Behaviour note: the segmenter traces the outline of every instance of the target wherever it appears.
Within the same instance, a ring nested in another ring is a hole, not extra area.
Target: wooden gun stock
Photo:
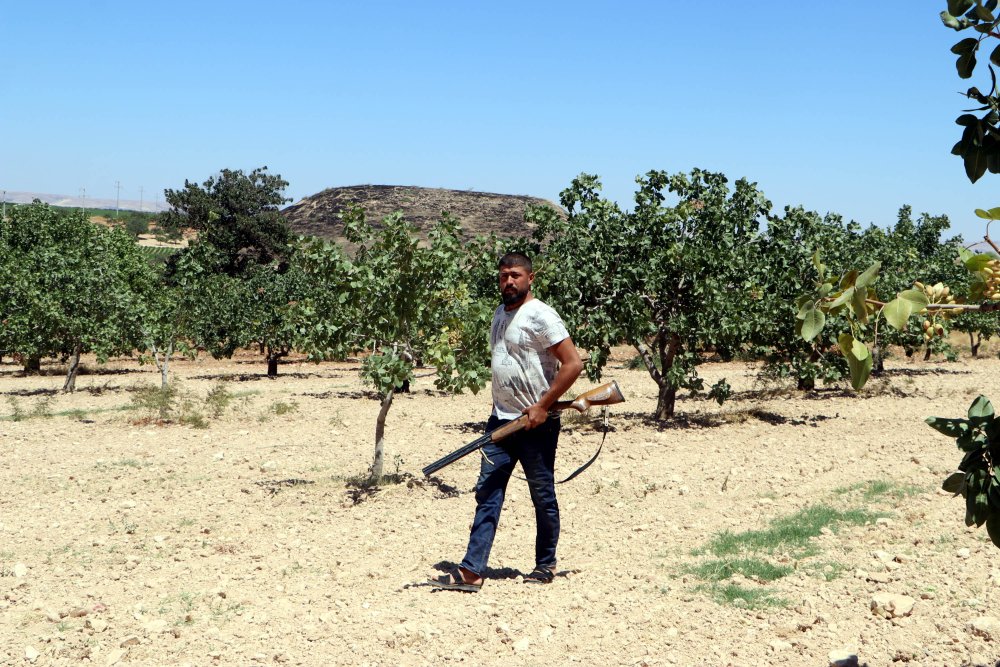
[[[507,423],[425,467],[422,471],[425,476],[429,475],[480,448],[490,442],[497,442],[524,428],[528,421],[527,415],[523,415],[517,419]],[[575,399],[571,401],[558,401],[551,406],[550,413],[572,408],[582,413],[592,406],[600,406],[611,405],[624,402],[624,397],[615,380],[581,394]]]

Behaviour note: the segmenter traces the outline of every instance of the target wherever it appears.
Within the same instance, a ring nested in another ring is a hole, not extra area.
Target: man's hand
[[[525,428],[530,429],[543,424],[548,416],[548,411],[552,404],[570,388],[582,371],[583,367],[578,351],[570,338],[566,338],[548,349],[560,363],[560,367],[548,391],[536,403],[522,411],[528,418],[528,423]]]
[[[548,410],[536,403],[522,411],[528,418],[528,422],[524,429],[528,430],[543,424],[548,419]]]

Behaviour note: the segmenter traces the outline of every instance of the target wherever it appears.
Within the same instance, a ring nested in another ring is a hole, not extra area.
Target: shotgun
[[[435,472],[492,442],[497,442],[524,428],[528,420],[527,416],[523,415],[517,419],[507,423],[482,436],[421,469],[425,477]],[[570,408],[575,409],[582,413],[595,405],[600,406],[616,404],[625,401],[624,397],[616,382],[612,381],[583,393],[571,401],[557,401],[550,408],[550,414]]]

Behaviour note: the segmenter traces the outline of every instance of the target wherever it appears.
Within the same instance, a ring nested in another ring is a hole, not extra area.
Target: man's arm
[[[578,351],[571,338],[567,337],[547,350],[560,362],[560,367],[550,387],[537,402],[523,411],[528,417],[528,424],[525,428],[530,429],[545,422],[548,416],[549,409],[574,383],[583,369],[583,364]]]

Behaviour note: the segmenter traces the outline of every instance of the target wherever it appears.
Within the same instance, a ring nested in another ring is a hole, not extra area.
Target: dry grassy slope
[[[534,197],[406,186],[376,185],[361,185],[348,187],[330,188],[306,198],[282,211],[296,234],[311,235],[343,242],[343,225],[338,215],[356,204],[365,209],[367,220],[377,227],[382,218],[396,211],[402,211],[406,219],[417,226],[423,236],[431,224],[440,218],[442,211],[447,211],[459,220],[464,231],[471,236],[493,232],[505,237],[523,234],[531,230],[524,220],[524,212],[529,204],[546,205],[561,211],[553,202]]]

